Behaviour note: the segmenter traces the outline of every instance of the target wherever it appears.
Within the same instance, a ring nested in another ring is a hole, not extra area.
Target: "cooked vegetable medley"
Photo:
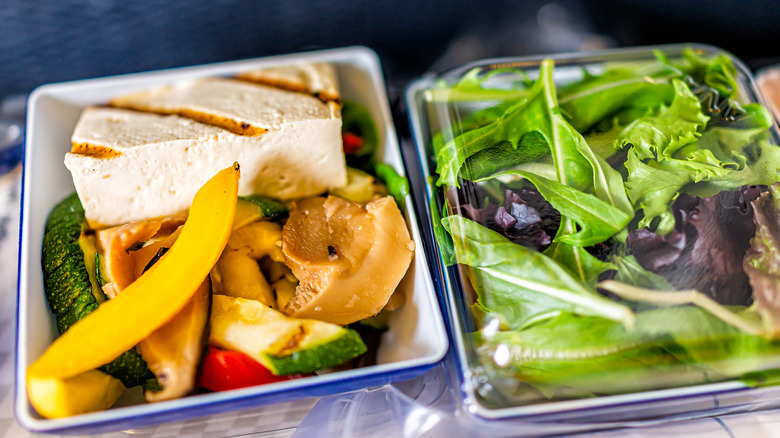
[[[388,329],[387,314],[404,303],[403,295],[395,293],[411,262],[415,250],[401,209],[409,190],[407,180],[375,157],[380,136],[368,110],[355,102],[340,103],[333,65],[319,64],[255,70],[247,78],[211,78],[114,99],[109,107],[86,108],[73,134],[73,149],[66,156],[77,192],[58,203],[50,213],[45,226],[41,261],[45,293],[60,335],[27,369],[27,391],[31,405],[46,418],[65,417],[110,408],[127,388],[143,386],[146,402],[164,401],[208,391],[222,391],[301,378],[316,378],[317,374],[374,363],[380,336]],[[243,160],[210,172],[216,162],[235,155]],[[141,178],[129,181],[120,173],[139,165]],[[305,90],[325,84],[336,97],[324,99],[320,89]],[[234,90],[254,95],[251,103],[235,98]],[[276,81],[282,73],[303,84]],[[292,74],[304,72],[322,77],[307,83],[309,76]],[[122,202],[117,190],[130,195]],[[91,178],[104,172],[96,184]]]

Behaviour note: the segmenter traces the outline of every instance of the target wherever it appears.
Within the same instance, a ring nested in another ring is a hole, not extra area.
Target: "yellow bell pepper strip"
[[[31,404],[39,414],[47,418],[61,418],[75,415],[104,410],[113,405],[125,389],[124,385],[117,379],[97,370],[92,370],[69,378],[30,377],[27,381],[27,392]]]
[[[51,344],[41,357],[28,368],[28,376],[39,377],[68,378],[96,368],[109,362],[138,343],[173,317],[191,298],[217,261],[225,246],[230,235],[234,217],[239,177],[239,165],[236,163],[215,175],[196,193],[186,221],[179,237],[165,256],[115,298],[104,303],[88,316],[78,322]]]

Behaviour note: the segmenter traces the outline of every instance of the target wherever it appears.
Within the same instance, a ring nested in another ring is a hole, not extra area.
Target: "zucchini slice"
[[[243,352],[259,362],[276,375],[302,374],[336,366],[366,352],[367,348],[358,333],[353,330],[338,325],[311,319],[301,319],[289,317],[255,300],[219,295],[214,295],[212,304],[210,344],[225,349]]]
[[[48,217],[45,226],[41,260],[45,293],[50,308],[56,319],[57,329],[61,335],[74,324],[96,309],[105,298],[97,282],[97,277],[94,273],[95,255],[94,242],[84,232],[87,228],[84,211],[77,194],[73,193],[64,199],[53,208]],[[131,349],[121,355],[117,359],[99,369],[118,379],[128,388],[141,385],[153,387],[158,386],[156,379],[135,349]]]
[[[263,219],[273,219],[287,215],[288,211],[287,207],[279,201],[269,198],[257,195],[251,195],[247,196],[239,196],[236,205],[236,212],[234,218],[233,229],[237,229],[256,221]]]

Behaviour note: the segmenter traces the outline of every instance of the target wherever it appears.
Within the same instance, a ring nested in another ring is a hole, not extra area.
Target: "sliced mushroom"
[[[198,366],[206,339],[206,327],[209,319],[211,298],[211,283],[207,277],[189,302],[167,323],[155,331],[138,345],[138,350],[162,387],[160,392],[145,392],[146,401],[152,402],[175,399],[186,395],[195,390]]]
[[[105,265],[104,273],[108,282],[108,288],[104,287],[104,292],[108,289],[116,293],[122,290],[138,277],[145,266],[137,266],[130,254],[131,248],[161,235],[168,235],[184,223],[185,218],[180,216],[153,219],[131,222],[127,224],[102,230],[97,233],[99,243],[103,251],[103,257]],[[112,294],[107,293],[111,298]]]
[[[205,341],[211,298],[211,283],[207,277],[191,300],[170,320],[137,345],[137,349],[163,388],[160,392],[145,392],[145,399],[150,402],[175,399],[191,393],[196,387],[197,371]],[[161,249],[170,248],[178,237],[184,217],[171,217],[132,222],[121,226],[99,231],[98,237],[104,250],[105,269],[109,282],[103,286],[103,290],[111,298],[142,275],[144,271]]]
[[[344,325],[375,315],[384,308],[410,265],[413,255],[414,243],[410,238],[404,219],[391,196],[381,198],[363,206],[336,196],[308,198],[295,203],[282,232],[282,250],[287,264],[299,281],[295,294],[282,311],[294,317],[317,319]]]

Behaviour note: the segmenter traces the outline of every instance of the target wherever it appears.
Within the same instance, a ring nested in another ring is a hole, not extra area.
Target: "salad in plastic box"
[[[770,112],[762,104],[747,69],[730,54],[708,46],[687,45],[535,58],[487,60],[424,79],[411,86],[407,95],[413,109],[412,122],[428,181],[432,227],[442,264],[446,266],[454,335],[466,392],[478,411],[488,417],[537,413],[660,397],[663,388],[665,397],[689,394],[716,382],[738,381],[745,386],[772,383],[780,364],[780,182],[780,148]]]

